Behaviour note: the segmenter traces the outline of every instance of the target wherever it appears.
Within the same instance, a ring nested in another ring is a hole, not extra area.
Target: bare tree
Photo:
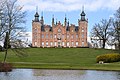
[[[18,36],[19,38],[20,33],[24,31],[23,23],[24,25],[26,21],[25,19],[26,13],[27,12],[22,11],[23,7],[19,5],[17,5],[17,0],[7,0],[6,5],[6,12],[5,10],[6,14],[5,12],[6,18],[6,23],[8,24],[7,29],[8,27],[8,33],[10,37],[11,40],[13,40],[17,38]]]
[[[25,31],[25,26],[24,26],[26,22],[26,18],[25,20],[26,15],[26,11],[21,10],[23,9],[23,6],[21,6],[17,4],[17,0],[5,0],[4,4],[3,2],[2,4],[4,8],[5,9],[1,9],[2,13],[1,11],[2,15],[1,19],[2,23],[1,21],[2,26],[0,27],[1,31],[0,29],[1,33],[0,31],[0,37],[3,38],[2,40],[6,40],[4,42],[5,44],[3,45],[7,47],[8,48],[4,48],[7,50],[4,51],[9,51],[6,49],[10,48],[8,46],[12,45],[11,46],[15,49],[12,49],[13,51],[22,55],[23,55],[23,50],[24,52],[23,48],[23,44],[22,46],[20,42],[23,37],[24,37],[26,36],[21,36],[21,33],[22,35]],[[6,62],[6,60],[7,54],[5,54],[4,62]],[[16,49],[14,48],[20,48],[20,50]],[[8,36],[7,40],[4,39],[5,38],[7,37]]]
[[[4,12],[6,0],[0,0],[0,41],[3,40],[4,37],[4,33],[7,31],[5,21],[6,23],[5,19],[4,14],[3,10]]]
[[[114,34],[113,35],[116,42],[116,44],[120,52],[120,6],[119,9],[116,11],[115,16],[115,21],[113,22],[114,30]]]
[[[110,34],[109,34],[111,31],[111,26],[110,28],[111,23],[111,19],[110,19],[107,21],[106,19],[102,19],[100,23],[94,25],[92,30],[91,33],[91,37],[93,38],[97,38],[97,41],[103,42],[99,45],[103,44],[102,45],[102,48],[105,48],[105,45],[108,40],[110,36]]]

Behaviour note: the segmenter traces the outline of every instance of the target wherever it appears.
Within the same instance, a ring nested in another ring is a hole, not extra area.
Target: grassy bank
[[[28,48],[27,50],[26,48],[27,55],[29,56],[25,57],[21,57],[15,56],[17,55],[10,50],[9,51],[7,59],[8,62],[13,63],[13,66],[16,68],[33,68],[50,69],[87,69],[104,70],[120,70],[120,63],[118,62],[119,63],[102,64],[96,64],[96,56],[101,55],[99,54],[112,53],[116,51],[110,50],[98,49],[94,50],[96,49],[82,48]],[[1,53],[0,51],[0,61],[4,60],[3,59],[4,53]]]

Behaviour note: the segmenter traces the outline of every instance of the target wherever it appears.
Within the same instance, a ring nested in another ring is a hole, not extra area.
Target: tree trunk
[[[103,40],[103,44],[102,47],[104,50],[105,46],[106,40]]]
[[[6,49],[5,53],[4,62],[3,63],[5,64],[7,56],[8,49]]]
[[[6,49],[5,52],[4,62],[3,63],[5,64],[7,56],[8,50],[8,46],[9,36],[7,31],[6,34],[6,35],[4,43],[4,48]]]
[[[118,49],[118,53],[120,53],[120,44],[119,42]]]

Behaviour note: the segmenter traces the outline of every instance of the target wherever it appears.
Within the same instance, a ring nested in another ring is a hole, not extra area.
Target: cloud
[[[81,10],[82,6],[84,5],[86,10],[89,11],[94,11],[98,10],[103,9],[115,10],[118,9],[120,2],[120,0],[108,0],[110,1],[106,0],[18,0],[18,2],[20,5],[24,5],[24,10],[35,11],[35,7],[38,6],[39,10],[42,11],[51,11],[55,12],[57,11],[61,12],[72,11]]]

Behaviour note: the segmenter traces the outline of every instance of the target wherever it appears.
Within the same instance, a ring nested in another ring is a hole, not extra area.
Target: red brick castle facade
[[[88,47],[87,38],[87,34],[88,22],[85,17],[86,14],[84,12],[83,10],[81,14],[81,19],[78,19],[78,26],[72,25],[74,24],[69,25],[69,20],[68,22],[65,16],[64,25],[63,24],[62,25],[60,21],[55,23],[54,21],[54,17],[53,15],[52,22],[52,26],[48,25],[46,25],[45,26],[43,17],[42,15],[40,20],[39,21],[39,16],[38,12],[36,12],[35,17],[35,18],[32,22],[32,46],[35,47]]]

